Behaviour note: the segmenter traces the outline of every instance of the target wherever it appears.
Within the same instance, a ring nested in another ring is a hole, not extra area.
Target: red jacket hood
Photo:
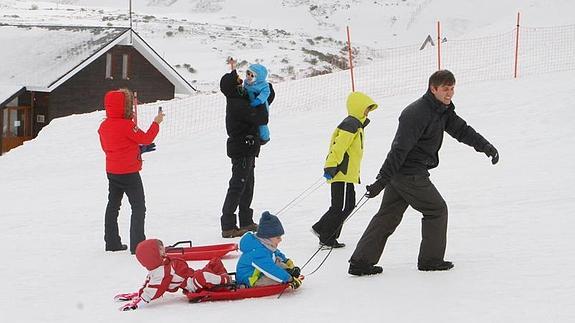
[[[124,110],[125,102],[125,93],[120,91],[110,91],[106,93],[104,100],[104,105],[106,110],[106,114],[108,118],[117,118],[124,119],[125,114]]]
[[[159,241],[158,239],[148,239],[141,242],[137,245],[136,252],[136,257],[139,262],[146,268],[150,271],[157,268],[163,264],[163,259],[160,254],[159,245],[158,247]]]

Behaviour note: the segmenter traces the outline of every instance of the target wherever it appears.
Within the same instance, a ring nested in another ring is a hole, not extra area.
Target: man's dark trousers
[[[395,230],[400,223],[404,213],[409,205],[423,214],[422,223],[422,240],[420,246],[418,263],[437,260],[443,260],[445,254],[448,212],[446,203],[427,175],[403,175],[399,174],[392,177],[391,181],[386,185],[380,208],[371,221],[357,245],[349,262],[373,265],[379,262],[388,238]]]
[[[239,205],[239,222],[240,227],[244,227],[253,223],[253,211],[250,206],[253,198],[254,182],[255,157],[246,157],[232,158],[232,176],[229,182],[229,186],[222,210],[221,223],[222,231],[230,230],[236,227],[236,219],[235,212]]]
[[[130,224],[130,250],[134,254],[138,243],[146,239],[144,232],[145,214],[146,211],[143,184],[139,172],[127,174],[113,174],[107,173],[107,177],[109,181],[109,189],[108,202],[105,215],[105,241],[107,247],[118,247],[121,243],[118,227],[118,216],[124,192],[127,196],[131,207],[132,212]]]

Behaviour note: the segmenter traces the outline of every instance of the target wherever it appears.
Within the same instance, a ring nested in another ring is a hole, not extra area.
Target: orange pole
[[[518,64],[518,60],[519,40],[519,35],[520,29],[519,31],[520,23],[520,14],[518,11],[517,15],[516,32],[515,57],[514,68],[514,78],[517,78]]]
[[[350,35],[350,30],[348,25],[347,27],[347,37],[348,43],[349,61],[351,77],[352,91],[353,92],[355,92],[354,75],[353,68],[352,53]]]
[[[438,70],[442,69],[441,68],[441,38],[440,27],[440,23],[441,22],[437,21],[437,55],[438,63],[437,61],[438,66]]]

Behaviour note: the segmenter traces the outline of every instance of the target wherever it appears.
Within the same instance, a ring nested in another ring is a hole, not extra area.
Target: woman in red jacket
[[[132,211],[130,227],[130,250],[134,255],[138,243],[146,239],[144,234],[145,204],[144,190],[139,172],[142,167],[141,153],[146,152],[149,147],[153,149],[152,143],[159,131],[159,125],[163,120],[163,113],[159,112],[146,132],[141,131],[133,121],[133,93],[125,88],[107,92],[104,99],[104,103],[107,117],[101,124],[98,131],[102,148],[106,155],[106,169],[109,186],[108,202],[105,215],[105,233],[104,238],[106,245],[106,251],[115,251],[126,250],[127,246],[121,243],[121,238],[119,234],[117,220],[124,192],[128,197]]]

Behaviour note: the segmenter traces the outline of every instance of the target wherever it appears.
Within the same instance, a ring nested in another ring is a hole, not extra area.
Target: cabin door
[[[7,107],[2,110],[2,153],[6,152],[15,147],[22,145],[24,141],[29,140],[33,138],[31,117],[32,115],[32,110],[30,106],[19,106],[15,107]]]

